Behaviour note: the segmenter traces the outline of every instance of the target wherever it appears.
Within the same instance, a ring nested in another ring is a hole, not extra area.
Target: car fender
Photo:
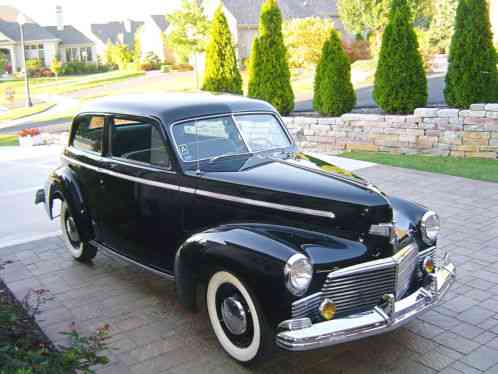
[[[83,197],[80,186],[74,173],[69,167],[62,167],[57,169],[50,175],[45,187],[45,206],[50,219],[54,219],[53,210],[53,201],[59,199],[67,203],[69,209],[74,219],[78,229],[81,240],[86,241],[90,240],[94,238],[94,234],[89,213],[85,206]]]
[[[178,298],[181,303],[188,308],[195,309],[197,285],[206,283],[210,275],[214,271],[221,268],[232,271],[242,278],[255,293],[271,323],[275,325],[289,317],[291,303],[300,297],[293,296],[286,288],[284,273],[284,268],[287,261],[291,256],[297,253],[304,253],[313,261],[314,253],[308,250],[311,245],[320,243],[319,256],[323,258],[324,240],[319,234],[313,233],[295,228],[252,223],[250,224],[232,224],[210,229],[194,235],[182,244],[176,254],[174,271]],[[336,241],[330,241],[328,249],[331,259],[335,259],[334,248],[343,253],[350,251],[350,256],[361,256],[365,254],[366,249],[363,245],[340,239]],[[315,274],[314,279],[307,294],[315,292],[323,283],[323,274]],[[294,240],[286,240],[282,237],[275,234],[275,230],[285,230]],[[308,243],[303,245],[297,243]]]

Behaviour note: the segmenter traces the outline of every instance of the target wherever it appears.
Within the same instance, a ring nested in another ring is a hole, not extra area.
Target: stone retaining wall
[[[416,109],[413,115],[346,114],[340,117],[332,118],[310,117],[286,117],[284,120],[302,149],[328,153],[347,150],[378,151],[402,154],[414,154],[418,153],[462,157],[476,157],[494,159],[498,158],[498,104],[473,104],[469,110],[429,108]]]

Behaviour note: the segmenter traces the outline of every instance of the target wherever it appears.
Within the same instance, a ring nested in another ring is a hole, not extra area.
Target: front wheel
[[[236,275],[223,270],[214,273],[209,281],[206,293],[206,304],[212,328],[224,350],[233,358],[241,363],[250,364],[260,360],[269,353],[272,345],[270,331],[265,322],[264,316],[257,300],[249,289]]]
[[[63,202],[61,210],[60,221],[62,232],[63,240],[66,247],[76,261],[87,262],[92,260],[96,256],[97,250],[96,248],[87,242],[81,240],[74,218],[71,214],[66,202]]]

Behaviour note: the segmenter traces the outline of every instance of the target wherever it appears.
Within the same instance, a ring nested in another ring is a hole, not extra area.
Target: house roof
[[[106,43],[110,40],[111,42],[116,44],[121,42],[127,45],[132,49],[134,42],[134,37],[139,27],[143,25],[143,22],[130,20],[122,22],[117,21],[101,24],[91,24],[91,31],[101,42]],[[129,23],[129,30],[128,32],[125,23]],[[120,40],[120,35],[123,35],[123,40]]]
[[[27,23],[23,25],[24,37],[25,41],[51,40],[58,39],[42,27],[35,23]],[[0,19],[0,32],[10,39],[14,41],[19,42],[21,38],[20,33],[20,28],[18,22],[10,22]]]
[[[45,27],[46,30],[57,38],[61,40],[62,43],[67,45],[76,44],[90,44],[93,42],[81,32],[72,25],[65,25],[63,30],[58,30],[56,26],[49,26]]]
[[[288,19],[291,18],[323,17],[328,17],[337,16],[337,12],[336,1],[330,0],[279,0],[278,2],[284,18]],[[259,21],[260,11],[261,6],[264,0],[222,0],[223,4],[233,15],[237,20],[239,24],[248,25],[257,25]]]
[[[150,17],[159,28],[163,33],[169,26],[169,23],[164,15],[151,15]]]

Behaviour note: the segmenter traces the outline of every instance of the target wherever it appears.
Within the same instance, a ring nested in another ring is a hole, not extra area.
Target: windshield
[[[194,162],[200,160],[216,160],[221,159],[225,156],[238,155],[244,155],[286,147],[292,145],[280,123],[272,114],[252,114],[250,115],[238,115],[196,120],[185,122],[173,126],[173,138],[182,162]]]

